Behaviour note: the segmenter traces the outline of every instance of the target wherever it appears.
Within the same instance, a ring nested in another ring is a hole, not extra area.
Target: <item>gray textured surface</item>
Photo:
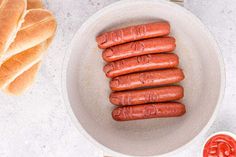
[[[19,97],[9,97],[1,93],[0,96],[0,157],[46,157],[99,157],[100,151],[91,144],[79,133],[71,122],[69,117],[66,112],[61,96],[60,85],[61,71],[63,58],[67,50],[69,44],[76,31],[87,18],[98,10],[111,3],[117,0],[47,0],[46,3],[48,8],[54,12],[58,20],[58,32],[53,44],[50,49],[41,69],[36,82],[32,88],[23,96]],[[210,30],[217,40],[222,51],[225,63],[226,73],[226,93],[218,114],[216,120],[207,134],[201,137],[180,154],[176,154],[176,157],[190,157],[200,156],[200,151],[203,140],[211,133],[224,130],[236,133],[236,116],[235,112],[236,92],[236,30],[236,4],[234,0],[188,0],[186,7],[199,17]]]

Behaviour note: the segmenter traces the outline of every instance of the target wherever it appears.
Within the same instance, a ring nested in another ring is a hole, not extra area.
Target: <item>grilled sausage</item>
[[[149,89],[135,90],[129,91],[115,92],[111,93],[109,98],[111,103],[115,105],[121,106],[130,105],[135,105],[148,103],[163,102],[177,100],[181,99],[184,95],[184,91],[182,86],[165,86],[167,87],[162,87]]]
[[[165,103],[157,103],[141,105],[132,106],[122,107],[115,108],[112,113],[113,120],[120,121],[136,120],[141,119],[157,118],[170,117],[177,117],[183,115],[186,111],[185,107],[183,104],[174,102],[169,102]]]
[[[97,36],[96,40],[99,48],[103,48],[103,49],[116,45],[128,42],[142,39],[155,37],[168,35],[170,32],[170,24],[167,22],[155,22],[153,23],[144,24],[133,26],[127,27],[115,30],[108,32],[102,33],[101,35]]]
[[[176,46],[175,41],[176,40],[172,37],[163,37],[161,38],[154,38],[136,41],[119,45],[108,48],[104,50],[102,56],[105,61],[109,62],[118,60],[131,57],[138,56],[146,54],[156,53],[165,52],[170,52],[174,50]]]
[[[177,67],[179,63],[179,60],[177,55],[175,54],[148,54],[150,55],[145,55],[129,58],[112,62],[104,66],[103,70],[105,73],[107,77],[111,78],[122,75],[137,72],[150,70],[157,69],[170,68]]]
[[[129,74],[113,78],[110,82],[110,86],[111,90],[116,91],[128,90],[143,87],[150,87],[154,86],[165,85],[179,82],[184,79],[184,75],[182,70],[181,69],[173,68],[174,69],[157,70],[144,72]]]

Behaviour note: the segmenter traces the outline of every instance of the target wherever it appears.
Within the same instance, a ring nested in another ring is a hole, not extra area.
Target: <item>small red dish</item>
[[[218,133],[211,136],[207,141],[204,146],[203,153],[203,157],[236,157],[236,141],[234,137],[235,137],[234,135],[230,133],[225,132],[223,133]]]

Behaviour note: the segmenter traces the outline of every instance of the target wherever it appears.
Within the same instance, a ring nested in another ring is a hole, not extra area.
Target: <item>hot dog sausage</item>
[[[143,71],[156,69],[171,68],[178,66],[179,62],[178,56],[175,54],[148,54],[150,55],[145,55],[129,58],[112,62],[104,66],[103,71],[105,72],[106,76],[112,78],[118,76],[135,72],[138,72]]]
[[[174,102],[169,102],[167,103],[157,103],[141,105],[131,106],[123,107],[119,107],[113,110],[112,115],[113,119],[117,121],[123,121],[134,120],[143,119],[156,118],[171,117],[175,117],[183,115],[186,111],[185,107],[183,104]]]
[[[143,55],[146,54],[156,53],[165,52],[170,52],[174,50],[176,46],[175,41],[176,40],[172,37],[163,37],[161,38],[154,38],[136,41],[119,45],[108,48],[104,50],[102,55],[104,60],[108,62],[109,62],[126,58]]]
[[[165,86],[167,87],[162,87],[149,89],[135,90],[129,91],[115,92],[111,93],[109,98],[111,103],[115,105],[122,106],[129,105],[133,105],[149,103],[160,102],[164,102],[168,101],[177,100],[181,99],[184,95],[183,87],[179,86]]]
[[[170,33],[170,24],[167,22],[156,22],[152,23],[144,24],[133,26],[127,27],[112,31],[103,33],[101,35],[97,36],[96,40],[99,48],[103,48],[103,49],[116,45],[128,42],[142,39],[155,37],[167,35]]]
[[[111,90],[116,91],[128,90],[143,87],[148,87],[161,85],[165,85],[179,82],[184,79],[184,75],[182,70],[181,69],[173,68],[174,69],[157,70],[144,72],[129,74],[113,78],[110,82],[110,86]]]

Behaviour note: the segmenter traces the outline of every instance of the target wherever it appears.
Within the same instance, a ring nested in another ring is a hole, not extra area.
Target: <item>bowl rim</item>
[[[124,5],[129,3],[158,3],[164,5],[168,5],[172,7],[178,11],[178,10],[190,15],[193,20],[198,23],[201,28],[205,31],[206,35],[214,47],[220,66],[221,81],[219,95],[215,109],[208,122],[198,134],[189,141],[183,145],[176,149],[170,152],[164,154],[158,155],[153,155],[149,157],[166,157],[170,155],[173,155],[184,150],[190,145],[193,143],[209,129],[215,119],[221,103],[223,99],[225,90],[225,71],[223,57],[219,47],[211,32],[209,30],[201,21],[198,17],[185,8],[174,3],[164,0],[148,0],[150,1],[142,0],[123,0],[111,4],[101,9],[88,18],[81,26],[74,35],[72,40],[64,57],[62,66],[61,81],[61,86],[64,104],[72,122],[83,136],[94,145],[98,148],[105,154],[113,156],[128,157],[128,156],[139,157],[134,155],[124,154],[120,152],[117,152],[109,148],[95,140],[83,127],[77,119],[71,107],[68,95],[67,88],[67,71],[72,50],[76,37],[80,35],[89,25],[93,23],[95,19],[106,12],[120,5]]]

